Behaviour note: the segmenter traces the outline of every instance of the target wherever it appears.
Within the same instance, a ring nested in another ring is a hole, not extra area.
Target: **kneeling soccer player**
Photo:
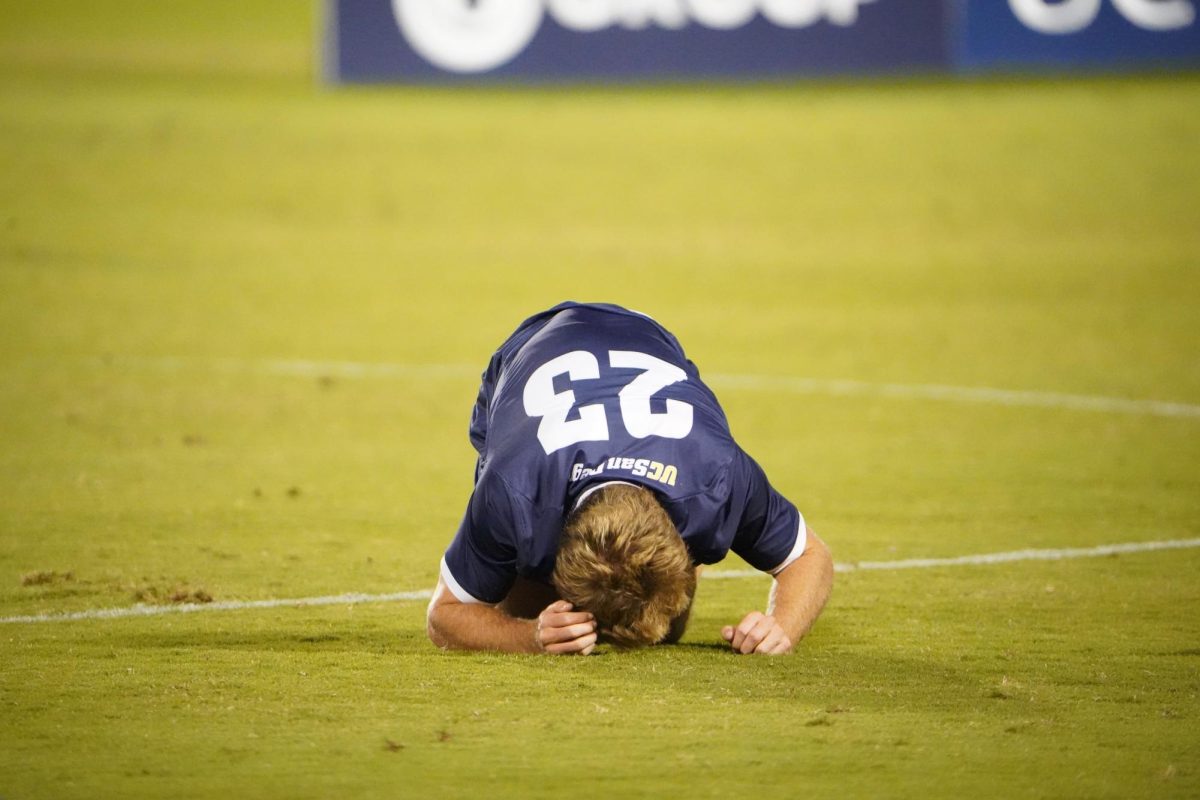
[[[474,487],[464,519],[445,554],[426,623],[431,641],[444,648],[588,655],[601,640],[626,648],[678,640],[685,628],[701,565],[717,563],[731,550],[775,579],[766,614],[754,611],[721,632],[736,653],[788,653],[818,617],[831,591],[833,571],[829,550],[807,526],[798,510],[770,486],[761,468],[732,439],[724,413],[675,338],[649,317],[612,305],[571,302],[529,318],[496,352],[485,372],[468,434],[479,455]]]

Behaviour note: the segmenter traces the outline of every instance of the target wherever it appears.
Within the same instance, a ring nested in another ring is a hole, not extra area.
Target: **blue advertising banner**
[[[1112,69],[1141,65],[1149,66],[1200,65],[1200,27],[1196,21],[1195,0],[966,0],[962,20],[962,37],[956,46],[956,60],[963,69],[1099,68]]]
[[[326,0],[324,72],[333,82],[553,82],[780,78],[802,76],[1081,68],[1200,67],[1200,27],[1196,19],[1197,0]]]
[[[414,81],[437,82],[460,81],[668,80],[718,77],[767,78],[794,75],[866,74],[943,71],[948,65],[945,5],[939,0],[581,0],[333,0],[329,9],[325,71],[330,80],[346,82]]]

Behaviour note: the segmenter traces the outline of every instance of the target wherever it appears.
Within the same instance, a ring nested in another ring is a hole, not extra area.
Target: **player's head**
[[[624,648],[654,644],[666,637],[672,620],[686,610],[695,591],[695,571],[683,540],[663,507],[649,490],[631,485],[611,485],[594,492],[566,521],[552,579],[561,597],[595,616],[601,636]]]

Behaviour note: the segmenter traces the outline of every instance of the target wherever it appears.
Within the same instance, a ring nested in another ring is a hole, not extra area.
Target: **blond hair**
[[[687,610],[695,589],[695,573],[686,546],[667,513],[650,490],[630,485],[611,485],[596,491],[569,517],[565,525],[552,578],[561,597],[595,616],[601,635],[622,647],[636,647],[657,643],[666,637],[673,619]]]

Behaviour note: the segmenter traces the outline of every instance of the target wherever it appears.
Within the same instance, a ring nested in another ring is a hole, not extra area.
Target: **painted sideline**
[[[770,390],[802,394],[819,394],[837,396],[872,396],[994,404],[1010,406],[1056,408],[1080,411],[1107,412],[1168,417],[1200,418],[1200,405],[1152,400],[1144,400],[1054,392],[929,384],[872,383],[850,380],[822,380],[781,376],[714,374],[703,378],[711,386],[730,389]]]
[[[732,390],[771,391],[795,394],[838,396],[869,396],[1048,408],[1167,417],[1200,419],[1200,405],[1186,403],[1055,392],[929,384],[873,383],[864,381],[749,374],[706,373],[701,377],[712,387]],[[411,364],[293,359],[207,359],[115,357],[86,359],[91,366],[117,366],[175,371],[189,371],[203,367],[224,372],[318,378],[369,379],[373,378],[478,379],[481,369],[461,364]]]
[[[431,598],[431,590],[422,590],[380,594],[351,593],[327,596],[246,601],[227,601],[202,604],[183,604],[167,606],[137,605],[131,607],[90,610],[55,614],[43,614],[0,618],[0,624],[17,624],[139,617],[195,612],[396,602],[424,600]],[[835,564],[835,571],[846,572],[865,570],[894,570],[975,565],[988,565],[1021,561],[1059,560],[1110,556],[1124,554],[1200,547],[1200,538],[1110,544],[1084,548],[1034,549],[943,558],[928,558],[891,561],[869,561]],[[763,576],[761,572],[754,570],[732,570],[701,573],[704,579],[730,579]]]
[[[425,590],[382,594],[350,593],[339,595],[299,598],[272,599],[252,601],[226,601],[201,604],[191,603],[163,606],[139,604],[131,607],[100,609],[54,614],[45,614],[0,618],[0,624],[9,624],[121,618],[212,611],[354,604],[366,603],[396,602],[429,599],[432,592]]]
[[[1194,548],[1200,547],[1200,538],[1189,539],[1122,543],[1081,548],[1034,549],[938,558],[924,558],[889,561],[867,561],[835,564],[835,572],[850,572],[868,570],[895,570],[959,566],[988,565],[1022,561],[1048,561],[1109,556],[1129,553]],[[707,573],[703,573],[703,577],[716,579],[749,577],[763,574],[755,570],[731,570]]]

